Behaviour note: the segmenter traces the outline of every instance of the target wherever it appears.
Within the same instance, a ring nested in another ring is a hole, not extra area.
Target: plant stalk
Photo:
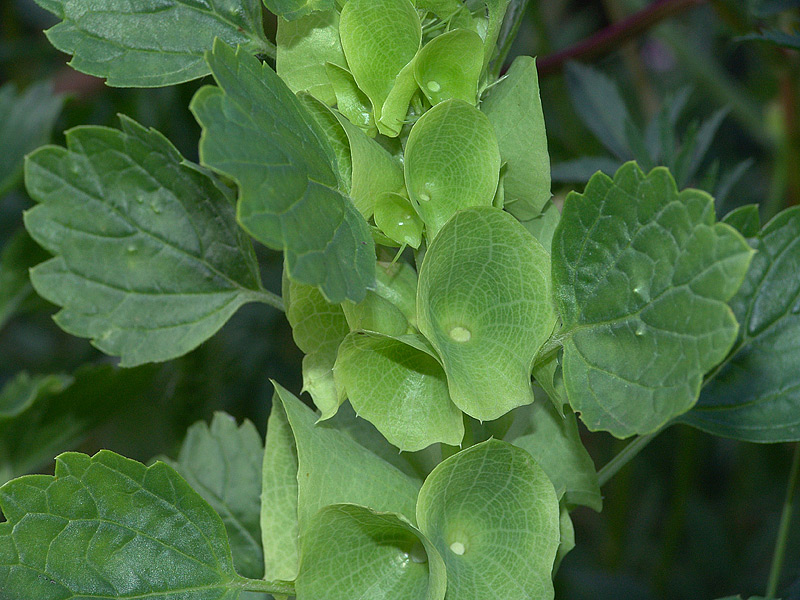
[[[780,576],[784,562],[786,548],[793,509],[794,492],[797,486],[798,473],[800,469],[800,444],[796,442],[787,485],[786,493],[779,525],[766,593],[766,598],[775,598],[780,580]]]
[[[615,456],[603,467],[598,471],[598,483],[601,488],[612,478],[657,436],[663,429],[653,433],[637,437],[624,448],[620,453]]]
[[[241,578],[239,585],[243,590],[253,592],[261,592],[276,595],[282,595],[291,596],[295,595],[295,590],[293,582],[287,581],[270,581],[245,578]]]
[[[645,8],[616,23],[609,26],[590,37],[572,46],[554,54],[545,56],[537,61],[538,72],[540,77],[560,71],[566,62],[572,60],[593,58],[616,49],[623,43],[641,34],[659,22],[675,15],[689,8],[703,4],[707,0],[658,0]]]

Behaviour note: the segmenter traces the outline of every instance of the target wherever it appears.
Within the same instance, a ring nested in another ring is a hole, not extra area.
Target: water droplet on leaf
[[[430,195],[426,192],[420,192],[418,195],[418,199],[423,202],[427,202],[431,199]]]
[[[471,338],[471,332],[470,330],[460,326],[456,326],[450,330],[449,335],[454,341],[459,342],[468,342]]]
[[[131,244],[127,246],[127,251],[130,253],[134,253],[138,250],[137,249],[136,245],[132,244]]]
[[[636,328],[635,333],[635,335],[640,337],[644,335],[646,331],[646,327],[643,323],[639,323]]]
[[[427,88],[432,92],[439,92],[441,89],[441,85],[436,81],[432,80],[427,83]]]
[[[450,544],[450,549],[454,554],[461,555],[465,553],[466,549],[463,543],[457,541]]]

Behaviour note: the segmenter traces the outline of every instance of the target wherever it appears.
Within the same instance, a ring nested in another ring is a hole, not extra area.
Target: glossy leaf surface
[[[444,600],[447,583],[444,563],[436,548],[405,519],[390,513],[379,513],[349,503],[324,507],[311,521],[308,532],[304,539],[301,569],[296,584],[298,600],[315,600],[321,598],[332,600],[351,600],[355,598],[401,598],[405,600]],[[348,577],[342,577],[342,565],[346,565],[350,573]]]
[[[67,132],[67,148],[47,146],[30,155],[26,163],[26,183],[29,193],[39,204],[25,214],[25,225],[33,238],[56,257],[36,267],[31,273],[32,284],[40,295],[63,308],[54,319],[68,333],[90,339],[102,352],[120,357],[123,367],[167,360],[187,353],[211,336],[245,303],[259,299],[260,282],[252,246],[238,231],[230,198],[204,171],[184,160],[162,135],[123,117],[122,131],[97,127],[80,127]]]
[[[268,52],[270,46],[263,34],[260,0],[139,0],[132,2],[121,0],[96,0],[91,3],[68,0],[37,0],[38,4],[62,21],[45,32],[55,48],[74,56],[69,64],[78,71],[107,79],[108,85],[122,87],[156,87],[176,84],[207,75],[210,71],[203,57],[217,38],[231,45],[241,45],[245,52]]]
[[[405,180],[410,198],[425,224],[429,241],[433,240],[447,221],[459,210],[476,206],[491,206],[498,185],[500,162],[500,154],[493,127],[485,115],[474,107],[460,100],[448,100],[437,105],[425,113],[412,128],[405,150]]]
[[[772,219],[751,243],[756,253],[743,285],[730,303],[741,326],[738,339],[729,357],[704,388],[697,406],[684,417],[685,422],[715,434],[753,442],[769,443],[800,440],[800,388],[796,376],[800,369],[800,285],[797,275],[800,265],[800,208],[790,208]]]
[[[237,215],[240,223],[252,236],[269,247],[285,251],[289,276],[301,283],[318,286],[331,302],[338,303],[346,298],[356,301],[363,299],[366,289],[374,280],[374,248],[367,224],[347,197],[339,191],[333,152],[323,133],[289,89],[266,64],[262,65],[254,58],[218,42],[208,60],[219,87],[203,87],[194,97],[191,108],[204,130],[200,145],[200,155],[204,163],[236,180],[240,193]]]
[[[235,573],[223,523],[217,514],[174,470],[161,462],[149,467],[107,451],[102,451],[93,457],[75,453],[61,454],[56,463],[55,476],[33,475],[14,480],[0,488],[0,504],[8,521],[0,525],[0,575],[4,596],[10,600],[52,600],[95,597],[165,600],[179,597],[188,600],[235,600],[239,594],[234,586],[239,578]]]
[[[591,179],[584,194],[569,194],[553,242],[553,284],[565,335],[563,365],[564,381],[571,405],[591,430],[607,430],[619,438],[655,431],[671,419],[689,410],[696,402],[704,374],[723,359],[735,341],[739,325],[726,302],[738,291],[753,253],[741,235],[728,225],[715,222],[713,198],[697,190],[678,191],[668,170],[659,168],[646,175],[632,162],[619,169],[613,180],[601,173]]]
[[[417,507],[417,518],[420,529],[433,543],[443,558],[447,568],[447,599],[464,600],[478,598],[503,598],[508,600],[553,599],[551,572],[560,540],[558,502],[552,485],[543,471],[525,451],[503,442],[490,440],[460,452],[437,466],[429,476],[420,491]]]
[[[496,419],[515,407],[533,402],[530,377],[534,357],[555,327],[555,316],[551,302],[550,265],[549,256],[537,241],[509,214],[491,206],[460,211],[450,220],[428,249],[420,271],[417,301],[419,328],[438,352],[447,375],[450,394],[455,404],[468,415],[481,420]]]

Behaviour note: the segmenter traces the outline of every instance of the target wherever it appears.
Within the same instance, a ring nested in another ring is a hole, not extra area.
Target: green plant
[[[25,159],[25,184],[36,205],[24,215],[28,234],[53,256],[32,269],[29,280],[40,296],[60,307],[57,324],[129,367],[179,358],[213,336],[242,305],[259,302],[285,311],[303,359],[303,385],[314,401],[316,412],[276,382],[265,443],[249,421],[240,426],[224,413],[191,428],[177,458],[145,465],[110,452],[60,454],[54,474],[21,476],[0,487],[0,595],[4,600],[80,598],[237,599],[244,591],[309,599],[552,599],[554,571],[575,543],[570,511],[579,506],[602,510],[600,487],[657,434],[678,421],[718,435],[759,442],[800,441],[800,398],[797,386],[800,281],[792,275],[800,258],[800,208],[787,209],[761,228],[757,207],[745,206],[716,221],[713,197],[697,189],[680,190],[669,169],[626,162],[612,176],[595,173],[582,193],[570,193],[561,210],[550,199],[550,170],[535,60],[520,56],[498,77],[527,2],[508,0],[264,0],[279,22],[274,46],[263,33],[261,4],[255,0],[201,4],[179,1],[106,4],[38,0],[62,21],[47,32],[54,46],[73,55],[72,66],[118,86],[168,86],[211,74],[216,84],[199,88],[190,106],[202,129],[199,165],[187,160],[159,133],[122,116],[120,130],[86,125],[66,132],[66,147],[44,146]],[[40,465],[43,451],[19,436],[30,427],[58,428],[65,406],[77,403],[90,421],[106,410],[93,380],[105,394],[136,393],[140,372],[100,367],[68,377],[19,377],[0,392],[0,431],[15,442],[10,478]],[[577,415],[588,428],[634,441],[598,474],[580,438]],[[682,185],[694,176],[719,122],[714,118],[673,161]],[[285,254],[281,294],[263,287],[252,239]],[[641,136],[624,116],[615,122],[622,160]],[[775,596],[789,517],[779,539],[768,596]],[[2,256],[9,273],[25,272],[26,263],[13,248]],[[9,277],[12,302],[20,303],[28,281]],[[655,165],[673,147],[665,142],[647,157]],[[655,137],[671,134],[675,123],[664,116]],[[53,439],[53,448],[69,444],[78,428]]]

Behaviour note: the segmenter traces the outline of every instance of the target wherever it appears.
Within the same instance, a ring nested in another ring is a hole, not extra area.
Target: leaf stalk
[[[796,443],[794,450],[787,486],[785,499],[783,505],[767,587],[766,598],[775,598],[783,565],[793,510],[794,495],[797,486],[798,474],[800,470],[800,443]]]

